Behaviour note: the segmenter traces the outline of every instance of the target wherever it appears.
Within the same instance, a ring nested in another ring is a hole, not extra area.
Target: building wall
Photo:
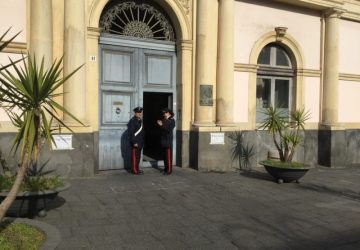
[[[12,0],[10,1],[0,1],[0,8],[1,12],[0,19],[0,34],[3,34],[7,29],[11,27],[11,31],[9,33],[7,37],[10,37],[21,31],[21,32],[14,41],[17,42],[26,42],[27,31],[26,20],[26,0]]]
[[[347,20],[341,20],[339,30],[339,66],[340,70],[339,93],[339,123],[360,123],[360,112],[355,112],[356,108],[360,104],[358,96],[360,95],[360,26],[360,22],[356,22]]]
[[[253,163],[266,156],[268,150],[272,148],[271,142],[263,131],[257,131],[254,116],[254,87],[256,83],[257,66],[251,59],[257,44],[268,34],[274,33],[274,27],[287,27],[286,34],[296,47],[299,58],[296,80],[298,85],[297,102],[298,107],[304,106],[311,114],[308,127],[313,129],[305,134],[305,145],[299,152],[298,159],[313,163],[338,164],[342,159],[336,159],[336,155],[349,155],[348,164],[360,163],[357,153],[359,144],[360,112],[353,112],[359,104],[360,88],[360,35],[360,4],[352,0],[336,1],[314,0],[234,0],[234,52],[233,56],[234,70],[232,111],[233,125],[208,124],[203,126],[195,123],[198,104],[195,99],[197,92],[196,72],[204,65],[195,65],[199,55],[197,45],[200,39],[208,40],[213,49],[206,56],[207,62],[204,66],[212,65],[201,72],[210,73],[214,90],[214,106],[205,108],[213,121],[217,116],[216,112],[228,112],[216,109],[217,88],[223,83],[216,82],[216,73],[219,46],[214,46],[218,32],[216,24],[223,20],[217,16],[223,0],[202,2],[212,7],[207,17],[211,20],[204,29],[207,34],[197,34],[199,16],[198,5],[202,1],[156,0],[169,13],[177,31],[178,64],[177,89],[177,104],[179,115],[177,136],[179,145],[177,146],[180,165],[192,167],[202,170],[228,170],[238,167],[231,159],[232,142],[227,136],[233,132],[246,131],[246,141],[255,145],[256,158]],[[108,0],[86,0],[84,8],[84,23],[75,23],[76,29],[85,25],[84,36],[85,55],[81,62],[85,62],[84,93],[73,93],[74,98],[78,95],[85,95],[84,120],[87,126],[83,127],[68,123],[79,137],[75,137],[76,151],[55,152],[56,163],[63,169],[70,167],[71,171],[64,174],[76,176],[90,175],[96,172],[99,122],[99,48],[98,44],[100,35],[99,22],[100,15]],[[334,7],[346,10],[339,18],[339,76],[338,105],[338,120],[334,126],[325,131],[321,129],[324,97],[323,90],[326,85],[323,81],[324,65],[324,43],[325,11]],[[29,50],[30,23],[30,5],[33,0],[18,0],[0,2],[0,34],[12,25],[11,34],[22,32],[5,52],[0,54],[0,64],[6,63],[8,56],[15,59],[21,57],[21,51]],[[52,11],[53,33],[49,35],[53,38],[53,57],[57,58],[69,51],[64,51],[64,44],[74,41],[66,41],[64,21],[68,18],[63,0],[53,0]],[[0,133],[6,133],[6,139],[15,131],[4,112],[0,111]],[[225,145],[209,145],[211,132],[225,133]],[[85,164],[75,159],[76,153],[90,160]],[[61,166],[61,157],[67,160],[66,167]],[[1,141],[0,147],[7,147],[7,142]],[[345,143],[350,137],[352,143]],[[58,99],[61,104],[64,99]],[[322,145],[327,149],[322,151]],[[225,163],[221,160],[226,157]]]
[[[311,69],[320,69],[320,38],[321,34],[320,29],[320,13],[313,11],[280,4],[269,3],[269,1],[235,1],[235,63],[249,63],[250,54],[255,42],[265,34],[274,30],[275,27],[288,27],[287,33],[291,35],[300,45],[305,59],[304,68]]]

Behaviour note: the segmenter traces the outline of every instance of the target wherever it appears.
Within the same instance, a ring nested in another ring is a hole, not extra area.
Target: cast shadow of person
[[[131,147],[129,139],[129,133],[127,129],[123,132],[123,133],[121,137],[121,153],[124,163],[124,169],[129,172],[131,171]]]

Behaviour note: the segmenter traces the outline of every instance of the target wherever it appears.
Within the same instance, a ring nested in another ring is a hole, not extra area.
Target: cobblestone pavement
[[[91,178],[69,179],[72,186],[69,190],[62,192],[52,205],[46,217],[39,219],[55,226],[61,231],[62,239],[59,249],[186,249],[329,249],[333,250],[344,249],[360,249],[360,167],[337,169],[317,167],[310,170],[300,183],[277,184],[260,167],[248,172],[208,173],[200,172],[190,169],[175,168],[172,176],[162,176],[157,169],[145,169],[145,174],[140,176],[131,175],[124,171],[105,172]]]

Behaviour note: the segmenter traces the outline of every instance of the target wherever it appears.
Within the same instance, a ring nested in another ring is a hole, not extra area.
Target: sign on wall
[[[210,144],[221,144],[221,145],[225,144],[224,137],[224,133],[210,133]]]
[[[211,85],[200,85],[200,106],[213,106],[213,86]]]
[[[58,134],[59,135],[53,135],[54,142],[52,142],[52,146],[53,150],[71,150],[73,149],[72,144],[72,136],[71,134],[65,135],[66,134],[62,135]]]

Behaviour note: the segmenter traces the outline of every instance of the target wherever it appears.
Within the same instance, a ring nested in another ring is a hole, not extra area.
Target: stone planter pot
[[[276,166],[276,164],[271,165],[264,162],[260,162],[264,167],[268,173],[276,179],[276,181],[280,184],[284,182],[295,182],[299,183],[299,179],[303,177],[309,170],[311,167],[307,165],[304,165],[304,167],[298,168],[282,166]]]
[[[46,216],[46,212],[50,203],[57,197],[58,193],[70,188],[70,183],[65,182],[63,187],[56,188],[51,190],[31,192],[22,192],[18,193],[15,200],[7,212],[6,216],[15,217],[33,217],[37,215],[41,217]],[[0,192],[0,202],[4,200],[8,193],[6,192]]]

